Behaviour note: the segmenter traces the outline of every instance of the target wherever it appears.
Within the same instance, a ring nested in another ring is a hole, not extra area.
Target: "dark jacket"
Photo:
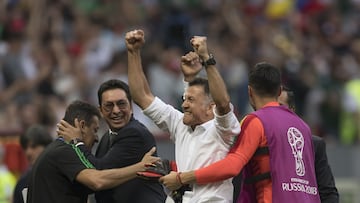
[[[92,162],[97,169],[101,169],[122,168],[136,163],[140,161],[146,152],[148,152],[156,143],[154,137],[148,129],[141,123],[132,117],[129,123],[121,129],[117,131],[118,135],[116,135],[113,142],[110,147],[109,132],[105,133],[101,139],[96,153],[96,157],[92,155],[84,146],[81,147],[82,151],[86,154],[87,158]],[[135,178],[113,189],[96,192],[95,197],[98,203],[142,203],[147,202],[158,203],[165,202],[166,198],[162,185],[157,182],[150,182],[139,178]]]
[[[315,156],[315,169],[318,188],[321,200],[322,203],[338,203],[339,201],[339,196],[337,188],[336,188],[334,179],[330,166],[329,167],[326,151],[326,143],[321,137],[312,135],[312,138],[314,146]]]

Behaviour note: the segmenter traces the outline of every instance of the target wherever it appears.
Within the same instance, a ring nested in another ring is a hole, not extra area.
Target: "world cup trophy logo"
[[[305,174],[305,167],[302,156],[303,152],[304,142],[304,138],[302,134],[298,129],[294,127],[290,127],[287,132],[288,141],[292,149],[292,153],[293,153],[295,159],[296,173],[299,176],[304,176]]]

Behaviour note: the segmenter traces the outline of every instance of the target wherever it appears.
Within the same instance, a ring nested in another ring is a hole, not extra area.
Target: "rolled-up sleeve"
[[[233,106],[234,105],[230,104],[231,111],[230,111],[226,114],[221,116],[217,114],[215,108],[214,110],[215,120],[215,124],[217,133],[227,145],[232,145],[236,137],[239,135],[240,131],[240,124],[233,110]]]

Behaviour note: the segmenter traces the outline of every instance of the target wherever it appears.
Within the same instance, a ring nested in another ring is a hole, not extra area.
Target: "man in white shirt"
[[[138,104],[145,114],[152,119],[159,128],[169,133],[171,139],[175,144],[175,155],[178,171],[185,171],[197,169],[208,165],[224,158],[237,135],[240,133],[240,126],[237,118],[233,111],[233,108],[223,80],[215,66],[216,63],[213,55],[209,54],[207,47],[206,38],[197,36],[193,37],[190,42],[194,49],[194,52],[190,52],[181,58],[181,69],[183,73],[185,82],[189,82],[184,95],[184,101],[182,105],[183,112],[181,112],[170,105],[166,104],[159,98],[153,95],[143,71],[141,61],[140,50],[145,42],[143,30],[136,30],[126,33],[126,42],[128,54],[128,76],[130,91],[135,103]],[[205,185],[191,185],[191,191],[186,191],[183,197],[183,203],[192,202],[196,203],[207,202],[215,202],[228,203],[232,202],[233,192],[233,187],[230,179],[223,181]],[[181,183],[180,176],[169,175],[161,178],[161,182],[168,181],[175,178]],[[195,77],[201,70],[204,65],[208,79]]]

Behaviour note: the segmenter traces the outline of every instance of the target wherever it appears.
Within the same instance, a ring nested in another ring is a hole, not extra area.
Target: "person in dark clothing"
[[[150,156],[157,150],[153,147],[139,162],[128,167],[104,170],[96,170],[94,166],[86,159],[78,147],[80,145],[90,148],[97,139],[97,133],[99,126],[100,113],[96,107],[81,101],[75,101],[68,106],[65,115],[64,120],[74,125],[76,124],[80,131],[83,142],[77,139],[67,142],[61,137],[52,142],[38,158],[35,163],[30,178],[27,199],[27,203],[86,203],[88,195],[94,191],[108,189],[116,186],[136,177],[137,172],[145,170],[146,166],[159,160],[159,158]]]
[[[48,130],[43,126],[38,124],[34,124],[26,130],[26,132],[20,136],[20,142],[21,146],[24,151],[30,166],[28,170],[23,174],[17,182],[14,190],[13,197],[13,203],[24,203],[24,201],[22,193],[23,189],[28,187],[28,181],[31,171],[32,166],[40,154],[43,152],[47,145],[51,143],[53,139]]]
[[[320,137],[312,134],[312,139],[314,147],[315,155],[315,167],[316,177],[320,198],[322,203],[339,203],[339,194],[337,189],[335,183],[334,177],[332,173],[331,168],[328,162],[326,151],[326,144],[324,140]],[[294,93],[287,86],[283,86],[282,92],[278,99],[281,104],[288,106],[291,110],[295,112],[295,104]]]
[[[134,118],[132,107],[132,99],[130,94],[128,85],[121,80],[111,79],[101,84],[98,90],[98,94],[99,108],[110,129],[102,137],[96,152],[96,156],[92,155],[90,150],[83,146],[78,146],[84,153],[86,158],[98,169],[107,169],[125,167],[133,164],[139,162],[147,151],[156,145],[155,138],[151,133],[144,125]],[[161,184],[157,182],[150,182],[139,178],[135,178],[115,188],[94,193],[97,203],[141,203],[145,202],[162,203],[166,201],[166,195]],[[70,140],[74,138],[79,138],[79,133],[76,133],[76,129],[62,120],[59,124],[59,134],[63,135],[66,140]]]

